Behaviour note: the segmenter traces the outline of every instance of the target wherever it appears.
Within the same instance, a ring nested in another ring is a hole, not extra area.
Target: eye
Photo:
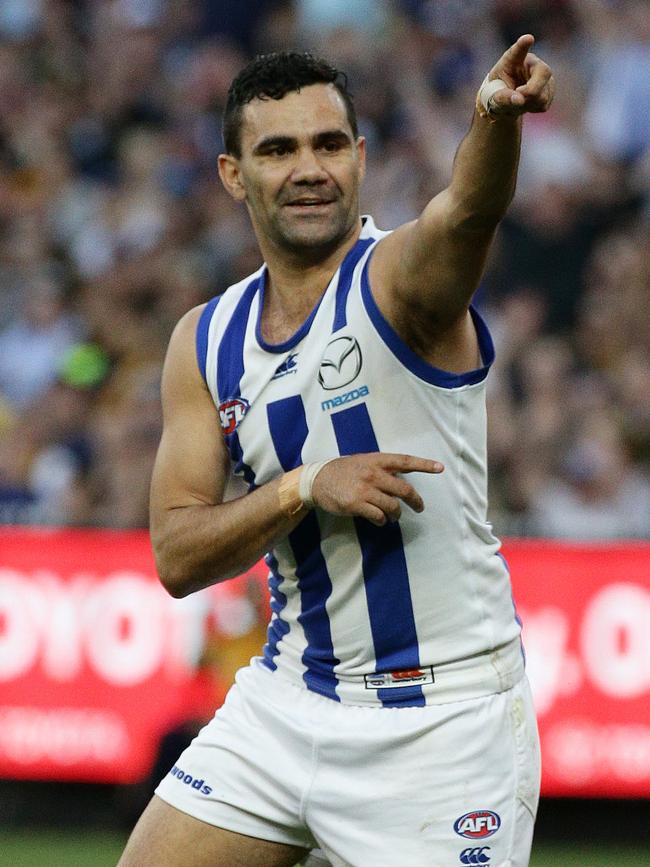
[[[329,153],[334,153],[341,149],[341,145],[339,141],[335,140],[330,140],[323,143],[322,149]]]

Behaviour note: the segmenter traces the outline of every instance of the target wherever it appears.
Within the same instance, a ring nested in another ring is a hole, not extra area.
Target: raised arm
[[[181,319],[172,336],[165,363],[162,382],[163,432],[153,472],[150,503],[150,532],[160,580],[171,595],[179,597],[242,573],[290,532],[307,515],[307,507],[295,507],[297,489],[283,502],[279,493],[282,475],[243,497],[222,502],[231,469],[216,408],[199,371],[195,353],[196,327],[202,308],[195,308]],[[413,487],[395,474],[416,471],[438,473],[443,467],[435,461],[405,455],[369,454],[339,458],[326,465],[316,477],[311,498],[314,503],[335,514],[362,516],[380,525],[399,516],[401,500],[419,512],[425,506]]]
[[[532,35],[523,35],[505,52],[489,73],[490,81],[500,79],[505,85],[490,97],[488,114],[478,101],[470,129],[457,151],[450,185],[432,200],[417,220],[401,227],[379,243],[370,265],[370,279],[376,299],[383,313],[408,340],[413,322],[419,337],[442,335],[462,319],[481,276],[492,237],[514,194],[520,146],[521,117],[524,113],[546,111],[552,101],[554,84],[550,68],[529,51],[535,41]]]

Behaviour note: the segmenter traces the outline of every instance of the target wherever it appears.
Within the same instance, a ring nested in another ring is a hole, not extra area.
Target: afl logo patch
[[[491,810],[477,810],[465,814],[457,819],[454,825],[454,831],[460,836],[471,839],[482,839],[492,836],[499,829],[501,822],[499,815]]]
[[[362,355],[358,341],[353,336],[342,336],[333,339],[328,344],[319,367],[318,380],[324,390],[333,390],[343,387],[351,383],[358,375],[362,366]]]
[[[219,413],[221,425],[225,435],[233,433],[248,411],[250,407],[249,402],[242,398],[233,398],[223,402],[219,406]]]

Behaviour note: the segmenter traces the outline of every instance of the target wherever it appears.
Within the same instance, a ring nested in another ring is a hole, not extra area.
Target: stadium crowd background
[[[173,325],[184,312],[260,266],[259,253],[244,210],[227,197],[216,176],[221,113],[232,76],[255,52],[309,47],[348,71],[370,157],[362,204],[383,229],[411,219],[448,180],[454,152],[468,126],[476,88],[501,51],[521,33],[535,33],[538,53],[555,69],[559,92],[550,114],[526,117],[524,150],[516,199],[499,233],[477,300],[494,333],[498,358],[490,383],[491,516],[499,534],[588,538],[650,536],[650,318],[648,314],[650,185],[650,23],[646,0],[212,0],[5,0],[0,10],[0,523],[139,527],[147,525],[148,482],[160,431],[159,382],[164,351]]]

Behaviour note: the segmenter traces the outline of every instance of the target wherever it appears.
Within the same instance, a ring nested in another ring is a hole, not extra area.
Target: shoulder
[[[177,323],[172,333],[168,346],[163,375],[163,383],[172,376],[180,376],[191,379],[198,375],[200,368],[197,357],[197,334],[199,323],[208,306],[210,302],[196,306],[185,313]]]
[[[185,347],[193,347],[201,370],[206,378],[203,368],[214,323],[227,323],[244,295],[250,294],[251,290],[256,288],[264,269],[264,265],[259,270],[230,286],[222,293],[213,297],[208,301],[191,309],[180,319],[175,328],[170,343],[170,351],[177,344],[181,344]]]

